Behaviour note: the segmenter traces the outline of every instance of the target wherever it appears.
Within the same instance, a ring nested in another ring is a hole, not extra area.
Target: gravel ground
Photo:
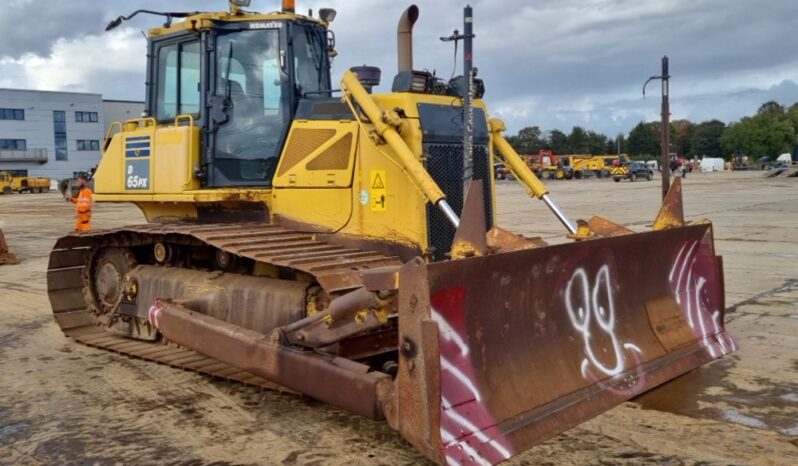
[[[45,280],[48,253],[56,238],[70,230],[73,223],[71,205],[53,193],[0,196],[0,225],[21,264],[0,266],[0,464],[247,464],[326,465],[419,464],[425,460],[384,423],[369,421],[306,398],[260,390],[85,347],[64,338],[51,318]],[[727,326],[741,348],[736,353],[690,373],[634,401],[622,405],[507,462],[516,465],[573,464],[798,464],[798,197],[798,180],[763,179],[760,172],[693,174],[684,180],[685,210],[688,219],[709,218],[715,223],[717,251],[725,257],[727,300]],[[552,195],[572,216],[586,218],[596,213],[639,230],[651,223],[658,207],[659,181],[614,183],[606,179],[551,182]],[[497,183],[499,224],[511,230],[557,242],[563,239],[559,225],[539,202],[529,200],[512,180]],[[101,228],[144,222],[142,214],[130,204],[103,204],[95,207],[94,226]]]

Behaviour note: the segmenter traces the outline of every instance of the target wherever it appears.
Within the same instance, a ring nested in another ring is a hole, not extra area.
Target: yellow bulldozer
[[[150,223],[70,234],[58,240],[49,259],[48,291],[55,319],[66,335],[88,345],[264,387],[282,386],[372,419],[384,419],[424,455],[441,464],[494,464],[735,348],[723,325],[724,297],[721,259],[715,255],[711,223],[683,221],[680,184],[676,180],[650,231],[636,232],[601,217],[575,221],[566,215],[502,135],[503,123],[489,116],[483,96],[485,87],[472,66],[473,13],[466,7],[463,31],[446,38],[464,44],[464,75],[447,81],[412,66],[412,30],[420,11],[413,5],[404,12],[398,24],[398,69],[389,91],[376,93],[381,70],[364,66],[345,71],[336,90],[330,75],[335,10],[322,8],[316,16],[296,14],[292,1],[284,1],[281,11],[265,14],[246,11],[248,0],[236,0],[223,12],[162,13],[167,23],[148,32],[146,117],[115,124],[105,141],[95,177],[96,202],[134,202]],[[554,245],[512,233],[497,226],[493,162],[503,163],[532,197],[543,201],[563,225],[567,243]],[[112,20],[109,29],[134,16]]]

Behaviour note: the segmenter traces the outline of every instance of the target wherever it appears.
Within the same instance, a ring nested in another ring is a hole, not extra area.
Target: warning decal
[[[387,209],[386,205],[387,183],[385,170],[371,170],[370,175],[370,203],[372,211],[386,211]]]
[[[372,185],[372,189],[385,189],[385,186],[381,175],[379,171],[375,171],[377,174],[373,176]]]

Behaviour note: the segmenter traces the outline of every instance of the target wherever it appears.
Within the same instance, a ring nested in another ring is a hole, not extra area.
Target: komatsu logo
[[[252,22],[248,23],[250,29],[275,29],[281,27],[282,23],[274,21],[267,21],[263,22]]]

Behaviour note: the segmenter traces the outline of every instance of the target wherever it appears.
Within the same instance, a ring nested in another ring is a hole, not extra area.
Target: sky
[[[670,93],[672,118],[701,121],[715,118],[728,123],[754,113],[760,104],[771,99],[787,105],[798,102],[798,48],[793,37],[798,29],[798,8],[792,0],[509,0],[499,1],[473,0],[475,37],[474,62],[486,87],[485,97],[490,113],[505,120],[511,134],[528,125],[567,131],[576,125],[612,136],[629,130],[640,121],[659,120],[659,84],[650,85],[644,99],[641,86],[649,76],[660,74],[660,58],[670,56]],[[140,15],[109,33],[103,31],[109,20],[141,8],[177,11],[214,11],[228,8],[225,0],[136,0],[116,1],[76,0],[5,0],[0,13],[0,87],[95,92],[109,99],[143,100],[146,42],[142,32],[163,22],[161,17]],[[296,0],[297,12],[333,7],[339,13],[330,28],[335,32],[337,56],[333,65],[334,81],[350,66],[366,64],[381,67],[384,79],[378,90],[388,90],[396,70],[396,23],[407,3],[385,0]],[[453,46],[438,39],[462,28],[462,0],[417,0],[420,14],[414,30],[414,68],[431,70],[448,79],[454,68]],[[249,10],[267,12],[279,9],[279,0],[253,0]],[[461,55],[455,73],[462,73]]]

